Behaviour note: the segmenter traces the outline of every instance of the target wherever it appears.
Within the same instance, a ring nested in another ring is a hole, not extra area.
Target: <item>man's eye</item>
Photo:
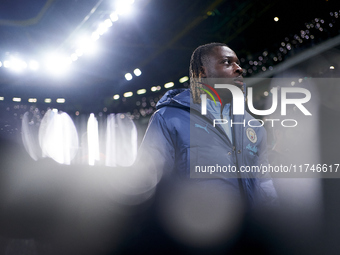
[[[226,58],[223,62],[223,63],[228,64],[230,64],[229,60],[227,59]]]

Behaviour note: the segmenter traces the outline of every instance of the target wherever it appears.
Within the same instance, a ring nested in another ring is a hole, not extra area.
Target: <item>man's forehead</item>
[[[236,56],[235,52],[228,47],[226,46],[217,46],[213,48],[212,52],[212,56],[219,57],[217,58],[224,57],[234,57]]]
[[[203,65],[208,63],[212,61],[214,62],[227,57],[237,57],[234,51],[229,48],[230,47],[224,46],[215,46],[210,52],[209,54],[202,58],[203,62]]]

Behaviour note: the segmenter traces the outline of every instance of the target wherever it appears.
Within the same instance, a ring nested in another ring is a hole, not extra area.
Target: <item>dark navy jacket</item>
[[[193,103],[189,89],[175,89],[167,92],[157,104],[157,110],[150,119],[149,125],[139,151],[138,161],[142,160],[146,161],[148,167],[158,169],[165,174],[173,174],[182,178],[198,177],[197,181],[213,181],[221,185],[228,186],[230,190],[236,194],[244,194],[246,199],[252,204],[258,202],[273,203],[277,197],[271,178],[260,178],[262,173],[240,172],[241,167],[267,165],[266,132],[263,127],[248,127],[248,121],[254,119],[250,114],[230,116],[235,124],[232,129],[233,135],[233,144],[219,124],[213,127],[213,116],[209,112],[205,115],[201,115],[201,105]],[[204,166],[229,166],[238,170],[232,173],[218,172],[211,173],[198,173],[194,171],[200,169],[204,171]],[[249,123],[253,126],[260,125],[254,120]]]

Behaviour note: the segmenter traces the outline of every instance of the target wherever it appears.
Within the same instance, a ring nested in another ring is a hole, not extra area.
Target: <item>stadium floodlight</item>
[[[94,53],[95,51],[95,42],[94,38],[97,37],[99,38],[99,34],[96,32],[92,33],[93,37],[85,37],[85,36],[78,39],[78,41],[76,45],[76,53],[79,57],[80,55],[80,53],[85,54],[89,53],[90,54]]]
[[[111,13],[110,18],[112,22],[114,22],[118,21],[119,18],[117,13],[116,12],[112,12],[114,13]]]
[[[125,79],[129,81],[132,80],[133,77],[131,73],[126,73],[125,75]]]
[[[100,35],[98,31],[96,31],[92,33],[91,38],[93,41],[97,41],[100,37]]]
[[[76,61],[78,58],[77,54],[76,53],[72,53],[74,54],[71,54],[71,59],[72,61]]]
[[[142,73],[140,69],[136,68],[134,71],[134,73],[136,76],[140,76]]]
[[[20,59],[16,58],[12,58],[10,62],[11,62],[10,67],[13,71],[19,72],[22,71],[22,70],[27,68],[27,63],[24,61]]]
[[[37,99],[35,98],[29,98],[28,101],[30,103],[36,103],[37,101]]]
[[[3,63],[4,67],[6,68],[10,68],[11,66],[11,62],[9,60],[5,60]]]
[[[126,15],[131,13],[132,11],[132,5],[134,2],[134,0],[118,0],[120,1],[116,1],[116,6],[115,4],[116,12],[120,15]]]
[[[76,49],[75,54],[79,57],[83,55],[83,49]]]
[[[60,103],[65,103],[65,99],[63,98],[59,98],[55,100],[57,101],[55,102]]]
[[[189,80],[189,77],[187,76],[185,76],[179,79],[180,84],[181,83],[183,83]]]
[[[104,22],[104,25],[108,28],[112,26],[112,21],[110,19],[106,19]]]
[[[138,96],[139,95],[144,94],[146,93],[146,89],[140,89],[138,90],[137,91]]]
[[[37,61],[33,60],[32,59],[29,63],[29,65],[28,65],[31,70],[35,71],[39,69],[40,67],[39,63]]]
[[[127,98],[128,97],[129,97],[133,96],[133,92],[126,92],[122,95]]]
[[[106,22],[101,22],[103,23],[100,23],[96,31],[99,35],[103,35],[108,29],[108,28],[105,23]]]
[[[65,73],[69,69],[73,59],[71,61],[71,58],[69,57],[64,56],[55,54],[52,54],[48,56],[46,60],[46,67],[49,72],[53,74],[61,74]],[[75,57],[77,57],[76,53],[75,55],[74,53]]]
[[[172,82],[168,82],[170,83],[167,83],[163,86],[166,88],[170,88],[174,86],[174,83]]]

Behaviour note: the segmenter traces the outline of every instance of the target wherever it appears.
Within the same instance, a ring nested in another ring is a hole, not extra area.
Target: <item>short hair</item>
[[[199,75],[201,71],[201,69],[203,65],[203,60],[207,58],[207,57],[212,51],[215,47],[224,46],[228,47],[227,45],[223,43],[214,42],[212,43],[207,44],[199,46],[195,49],[191,56],[190,63],[189,71],[190,81],[190,86],[194,104],[195,103],[201,103],[200,95],[204,93],[200,88],[203,88],[202,84],[198,82],[201,80]]]

